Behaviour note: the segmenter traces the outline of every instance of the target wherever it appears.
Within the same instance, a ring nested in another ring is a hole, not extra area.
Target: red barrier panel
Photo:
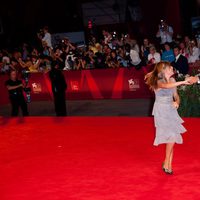
[[[147,67],[143,67],[143,69],[137,70],[135,68],[103,69],[86,70],[78,71],[63,71],[64,74],[67,81],[68,88],[67,91],[67,99],[71,100],[92,99],[112,99],[135,98],[148,98],[152,97],[152,94],[147,87],[144,82],[144,76],[146,72],[151,68]],[[51,85],[48,74],[36,73],[32,73],[29,80],[29,85],[31,88],[31,95],[32,101],[48,100],[52,99]],[[0,100],[0,104],[5,104],[9,102],[7,89],[5,86],[5,82],[9,77],[5,75],[0,75],[0,89],[1,93]]]

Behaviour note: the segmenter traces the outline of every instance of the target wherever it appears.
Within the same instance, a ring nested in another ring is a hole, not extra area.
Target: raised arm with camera
[[[159,26],[158,25],[158,30],[156,36],[156,37],[160,37],[161,39],[161,44],[163,44],[167,42],[171,43],[172,41],[173,34],[173,30],[172,27],[167,24],[165,20],[161,20]]]

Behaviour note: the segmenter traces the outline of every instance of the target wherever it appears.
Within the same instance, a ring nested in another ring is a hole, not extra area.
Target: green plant
[[[194,84],[195,85],[183,86],[182,86],[178,88],[178,92],[180,97],[180,102],[181,100],[180,106],[178,110],[180,115],[186,117],[200,117],[200,85]]]
[[[194,84],[192,85],[182,86],[178,87],[178,93],[180,97],[180,102],[181,100],[180,106],[178,110],[180,116],[187,117],[200,117],[200,84]],[[179,74],[176,79],[178,81],[184,80],[188,75],[184,76],[184,75]],[[199,70],[198,69],[191,71],[191,75],[193,76],[197,74],[198,74]]]

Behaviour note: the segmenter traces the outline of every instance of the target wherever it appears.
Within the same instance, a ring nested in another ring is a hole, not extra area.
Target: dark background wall
[[[36,33],[42,26],[47,25],[50,27],[51,32],[62,32],[83,30],[83,22],[81,14],[81,4],[83,0],[57,0],[53,1],[43,0],[5,0],[0,7],[0,16],[3,26],[4,34],[0,36],[0,45],[6,44],[6,45],[18,43],[22,41],[29,41],[35,37]],[[165,18],[173,27],[176,33],[180,33],[191,34],[191,17],[198,16],[200,12],[196,0],[153,0],[149,1],[145,0],[137,0],[141,6],[143,18],[139,23],[133,23],[127,22],[130,30],[135,26],[135,30],[144,35],[155,36],[160,19]]]
[[[81,5],[76,3],[79,1],[73,0],[57,0],[53,1],[43,0],[20,0],[16,1],[12,0],[6,0],[0,7],[0,17],[2,20],[2,22],[4,33],[1,37],[1,43],[17,43],[21,41],[28,41],[32,38],[35,38],[37,31],[44,26],[49,26],[51,32],[62,32],[82,30],[83,28],[82,24],[82,20],[80,16],[80,8],[77,6]]]
[[[143,18],[147,33],[148,31],[151,35],[151,33],[155,33],[157,29],[160,19],[166,19],[169,24],[172,25],[176,34],[192,34],[191,29],[191,17],[199,16],[200,12],[200,8],[198,5],[196,0],[169,0],[165,1],[159,0],[154,0],[148,1],[144,0],[140,0],[143,12]]]

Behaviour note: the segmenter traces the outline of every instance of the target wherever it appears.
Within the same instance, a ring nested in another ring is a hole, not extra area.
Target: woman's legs
[[[172,170],[172,165],[173,157],[173,153],[174,151],[172,147],[171,156],[170,154],[170,159],[168,169],[171,170]]]
[[[175,143],[167,143],[166,146],[166,152],[165,159],[163,167],[166,169],[171,170],[172,168],[173,153],[173,148]]]

